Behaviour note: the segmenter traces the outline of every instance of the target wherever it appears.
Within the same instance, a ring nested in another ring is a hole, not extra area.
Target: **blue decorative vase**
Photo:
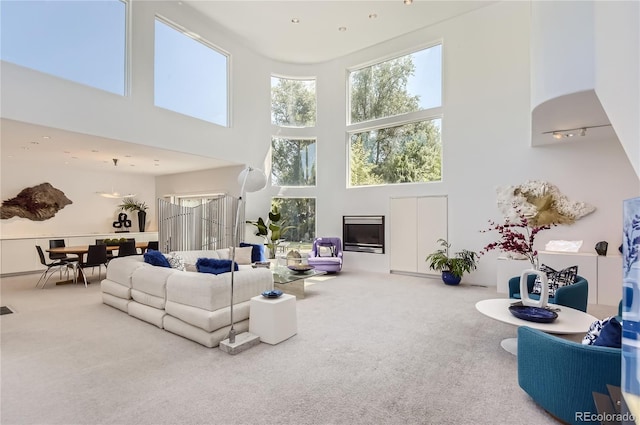
[[[442,279],[445,284],[450,285],[457,285],[461,282],[461,277],[459,277],[447,271],[443,271],[442,274]]]

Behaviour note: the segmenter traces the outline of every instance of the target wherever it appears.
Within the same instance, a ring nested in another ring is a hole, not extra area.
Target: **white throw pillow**
[[[252,256],[252,249],[254,249],[251,246],[247,247],[235,247],[235,262],[239,265],[248,265],[252,264],[251,258]]]
[[[180,271],[185,271],[185,262],[184,260],[181,256],[173,254],[175,255],[168,254],[170,255],[165,255],[171,267]]]

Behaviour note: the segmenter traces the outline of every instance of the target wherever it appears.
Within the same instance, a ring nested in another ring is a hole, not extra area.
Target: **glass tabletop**
[[[296,272],[289,269],[285,267],[280,267],[272,270],[274,282],[276,283],[283,284],[293,282],[299,280],[304,279],[315,276],[326,274],[326,271],[321,271],[314,269],[308,271],[302,272]]]

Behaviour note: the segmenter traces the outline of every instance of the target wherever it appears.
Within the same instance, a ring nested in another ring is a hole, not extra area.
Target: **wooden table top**
[[[46,249],[47,252],[55,253],[74,254],[84,254],[88,252],[88,245],[80,245],[78,246],[61,247]],[[136,248],[142,249],[146,249],[148,245],[148,242],[136,242]],[[107,245],[107,251],[111,251],[120,249],[118,245]]]

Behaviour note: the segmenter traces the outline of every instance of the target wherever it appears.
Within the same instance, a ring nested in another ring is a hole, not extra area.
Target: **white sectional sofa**
[[[230,325],[231,272],[218,275],[153,266],[144,262],[142,255],[112,259],[109,263],[106,277],[101,283],[103,303],[121,310],[132,316],[150,323],[168,331],[192,340],[208,347],[214,347],[227,337]],[[251,298],[273,288],[273,279],[271,270],[240,265],[238,271],[234,272],[234,327],[239,332],[247,331],[249,326],[249,306]],[[179,255],[184,259],[188,269],[200,258],[228,259],[228,249],[214,251],[185,251],[170,253]]]

